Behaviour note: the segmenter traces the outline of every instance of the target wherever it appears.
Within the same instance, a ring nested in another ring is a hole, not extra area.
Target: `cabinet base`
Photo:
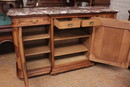
[[[54,75],[60,73],[69,71],[78,69],[88,67],[94,65],[94,63],[93,63],[88,60],[84,60],[82,61],[81,61],[73,63],[62,65],[58,65],[54,66],[52,70],[51,75]]]
[[[45,68],[41,68],[34,70],[28,70],[27,74],[28,72],[28,76],[29,78],[42,75],[49,74],[51,70],[51,67],[43,67]],[[19,71],[17,72],[17,76],[19,79],[23,79],[23,74],[21,70],[21,72]]]

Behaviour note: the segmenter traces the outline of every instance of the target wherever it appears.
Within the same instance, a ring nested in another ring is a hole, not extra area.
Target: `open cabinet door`
[[[124,68],[128,68],[130,57],[128,57],[130,48],[130,22],[126,21],[120,21],[115,19],[103,18],[94,18],[100,21],[100,26],[94,27],[92,36],[92,40],[90,56],[89,60],[102,63],[116,66]]]
[[[29,87],[28,77],[27,72],[26,62],[24,54],[23,42],[22,37],[22,28],[20,26],[18,34],[19,44],[20,53],[21,63],[23,74],[24,79],[25,87]]]

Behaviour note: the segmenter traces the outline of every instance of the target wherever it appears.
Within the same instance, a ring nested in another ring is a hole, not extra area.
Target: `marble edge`
[[[53,8],[47,7],[43,7],[41,8],[24,8],[14,9],[10,9],[8,13],[6,14],[9,16],[21,16],[36,15],[52,15],[67,14],[82,14],[87,13],[85,14],[90,13],[96,13],[111,12],[117,12],[120,10],[113,9],[106,7],[89,7],[81,8],[77,7],[79,8],[69,7],[51,7]]]

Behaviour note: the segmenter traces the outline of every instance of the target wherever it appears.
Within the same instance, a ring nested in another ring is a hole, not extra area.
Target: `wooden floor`
[[[30,87],[130,87],[130,69],[123,69],[106,65],[101,64],[97,64],[94,66],[90,67],[73,71],[72,72],[68,72],[60,74],[54,76],[46,75],[33,78],[29,79],[30,85]],[[24,87],[23,81],[18,79],[16,76],[15,61],[16,58],[14,53],[10,53],[12,54],[0,55],[0,87]]]

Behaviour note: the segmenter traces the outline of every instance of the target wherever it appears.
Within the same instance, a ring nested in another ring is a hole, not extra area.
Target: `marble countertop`
[[[64,14],[77,14],[82,13],[80,14],[85,13],[95,13],[110,12],[118,12],[119,10],[112,9],[108,7],[76,7],[78,8],[72,7],[37,7],[33,8],[22,8],[10,9],[7,14],[9,16],[20,16],[35,15],[47,15],[45,14],[49,15]]]

